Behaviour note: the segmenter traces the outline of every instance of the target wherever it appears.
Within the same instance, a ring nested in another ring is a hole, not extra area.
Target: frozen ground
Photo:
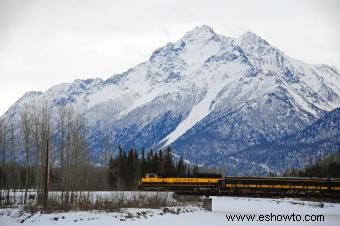
[[[179,226],[183,225],[187,226],[228,225],[268,225],[272,226],[279,225],[315,225],[340,226],[340,204],[321,203],[303,201],[299,201],[294,199],[267,199],[245,198],[221,197],[213,197],[213,211],[209,212],[205,211],[198,207],[193,206],[181,207],[173,207],[159,210],[149,209],[123,209],[120,213],[91,212],[74,212],[64,213],[42,214],[38,213],[33,215],[26,214],[20,215],[20,209],[4,209],[0,210],[0,226],[25,225],[58,225],[65,226],[72,225],[81,226],[98,225],[102,226],[115,225],[122,225],[126,226],[133,225],[139,225],[144,226],[148,225],[165,226]],[[302,219],[307,215],[320,214],[324,215],[324,221],[320,222],[292,221],[269,222],[253,221],[228,221],[225,215],[231,215],[234,214],[253,214],[257,217],[260,215],[281,214],[290,214],[301,215]]]

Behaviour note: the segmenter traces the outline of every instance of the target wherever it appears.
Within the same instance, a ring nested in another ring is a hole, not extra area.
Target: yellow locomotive
[[[185,177],[167,177],[159,176],[155,174],[150,173],[141,178],[138,185],[138,189],[143,190],[214,190],[219,188],[219,183],[222,183],[221,175],[217,174],[201,174],[189,175]]]

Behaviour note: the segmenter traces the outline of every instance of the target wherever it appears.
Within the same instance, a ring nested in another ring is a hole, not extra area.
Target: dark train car
[[[271,193],[276,194],[299,194],[304,195],[315,194],[336,193],[340,192],[340,179],[322,178],[312,178],[290,177],[226,177],[223,183],[225,187],[228,192],[236,194],[241,193],[245,194],[250,193],[258,193],[267,194]]]

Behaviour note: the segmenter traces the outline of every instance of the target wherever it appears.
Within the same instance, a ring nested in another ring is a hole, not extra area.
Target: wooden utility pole
[[[49,139],[47,139],[46,142],[46,154],[45,159],[46,157],[45,168],[45,172],[44,195],[44,209],[45,213],[47,211],[48,201],[48,192],[49,176]]]

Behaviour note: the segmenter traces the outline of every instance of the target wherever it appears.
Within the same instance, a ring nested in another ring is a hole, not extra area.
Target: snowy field
[[[315,225],[340,226],[340,204],[322,203],[305,201],[301,201],[293,199],[272,199],[250,198],[213,197],[213,212],[208,212],[197,206],[183,206],[158,209],[123,209],[119,212],[76,212],[45,214],[37,213],[33,215],[21,212],[20,209],[0,209],[0,226],[25,225],[54,225],[67,226],[71,225],[88,226],[98,225],[102,226],[115,225],[125,225],[123,226],[135,225],[148,226],[146,225],[169,226],[179,226],[183,225],[187,226],[228,225],[269,225],[273,226],[278,225]],[[276,215],[293,214],[301,216],[301,221],[257,221],[259,215],[271,215]],[[255,221],[250,221],[246,220],[242,221],[228,221],[226,215],[233,215],[250,214],[255,215]],[[324,215],[324,221],[319,222],[303,221],[306,215],[313,215]]]

